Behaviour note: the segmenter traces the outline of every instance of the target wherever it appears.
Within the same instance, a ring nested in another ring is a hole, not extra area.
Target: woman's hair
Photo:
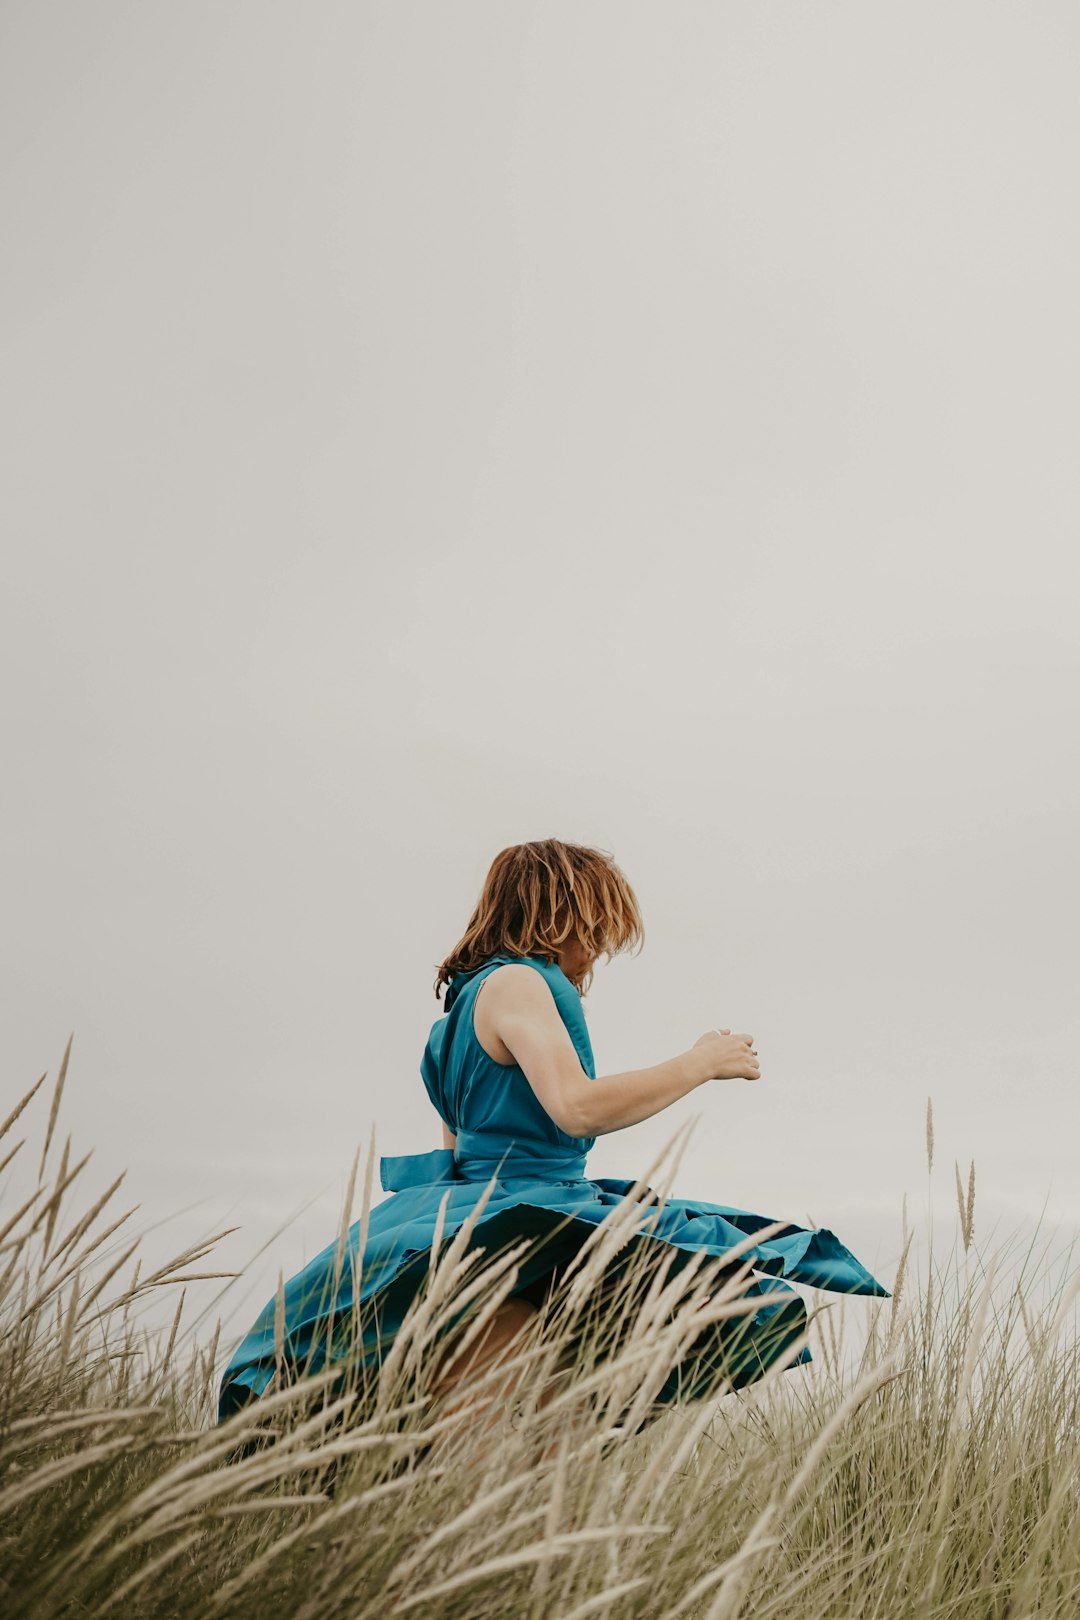
[[[579,990],[583,996],[592,984],[592,961],[604,953],[610,960],[614,955],[644,943],[644,926],[636,897],[625,877],[608,852],[548,838],[507,847],[494,857],[465,934],[439,967],[433,990],[438,1001],[442,987],[458,972],[468,972],[495,954],[539,956],[553,962],[569,939],[577,939],[591,960]]]

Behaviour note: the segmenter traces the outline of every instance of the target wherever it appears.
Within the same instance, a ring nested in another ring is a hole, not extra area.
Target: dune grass
[[[860,1301],[860,1347],[851,1355],[834,1306],[811,1319],[815,1363],[647,1420],[662,1377],[709,1323],[746,1314],[742,1275],[708,1265],[634,1278],[596,1309],[606,1268],[641,1216],[629,1199],[603,1225],[558,1305],[524,1338],[517,1361],[469,1384],[470,1411],[450,1411],[428,1394],[434,1347],[463,1351],[514,1283],[522,1249],[486,1259],[465,1252],[469,1230],[435,1246],[423,1286],[377,1377],[363,1364],[284,1385],[219,1428],[213,1423],[219,1344],[190,1345],[181,1330],[185,1282],[214,1272],[213,1237],[144,1277],[113,1188],[80,1198],[86,1162],[58,1145],[57,1126],[71,1043],[45,1109],[44,1076],[2,1127],[0,1175],[28,1143],[15,1141],[26,1119],[39,1119],[43,1141],[35,1193],[0,1214],[0,1608],[6,1617],[191,1616],[381,1620],[389,1616],[633,1620],[842,1620],[1019,1620],[1080,1614],[1080,1359],[1075,1328],[1076,1270],[1050,1275],[1033,1251],[1017,1266],[980,1253],[974,1234],[974,1171],[957,1179],[958,1233],[947,1257],[917,1275],[909,1233],[890,1301]],[[149,1335],[139,1326],[142,1302],[163,1292],[176,1300],[171,1329]],[[362,1206],[371,1208],[372,1151],[368,1151]],[[507,1371],[523,1374],[514,1400],[505,1393]]]

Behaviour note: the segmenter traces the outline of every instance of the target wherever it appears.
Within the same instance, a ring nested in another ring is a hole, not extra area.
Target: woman
[[[641,1122],[711,1080],[760,1077],[752,1036],[714,1027],[683,1052],[655,1066],[597,1077],[582,1005],[596,960],[642,945],[644,934],[638,903],[625,877],[606,852],[551,839],[507,847],[494,859],[465,934],[437,970],[435,997],[445,984],[444,1014],[432,1026],[419,1071],[444,1128],[442,1149],[380,1159],[381,1187],[391,1195],[370,1210],[364,1252],[359,1254],[360,1222],[349,1228],[347,1254],[334,1242],[285,1287],[278,1337],[288,1372],[317,1371],[330,1359],[378,1365],[426,1275],[440,1206],[445,1200],[444,1243],[464,1224],[494,1175],[497,1180],[468,1245],[492,1253],[521,1238],[537,1238],[522,1260],[516,1290],[494,1313],[481,1340],[444,1372],[438,1359],[430,1392],[460,1405],[479,1369],[506,1358],[584,1241],[632,1189],[633,1180],[586,1177],[586,1156],[597,1136]],[[753,1381],[787,1352],[806,1328],[804,1301],[781,1278],[838,1291],[887,1296],[887,1292],[831,1232],[788,1225],[747,1246],[747,1237],[777,1224],[762,1216],[702,1200],[667,1199],[648,1227],[620,1251],[616,1271],[648,1244],[657,1259],[674,1256],[673,1271],[700,1252],[720,1258],[736,1247],[769,1281],[749,1283],[748,1293],[773,1296],[754,1316],[713,1325],[669,1374],[653,1408]],[[268,1388],[276,1373],[275,1301],[270,1302],[232,1357],[222,1381],[218,1414],[223,1419]],[[357,1346],[354,1307],[371,1319]],[[352,1323],[353,1343],[344,1343],[334,1324]],[[790,1364],[811,1359],[804,1346]]]

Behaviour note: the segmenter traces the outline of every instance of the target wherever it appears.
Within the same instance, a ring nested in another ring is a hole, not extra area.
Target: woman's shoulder
[[[490,971],[484,972],[484,977],[493,984],[498,983],[502,992],[514,993],[514,986],[521,986],[528,992],[535,986],[538,975],[545,980],[557,1000],[564,998],[567,990],[575,1000],[579,999],[577,991],[557,963],[541,957],[501,955],[490,964]]]
[[[494,955],[453,977],[444,999],[444,1014],[464,1004],[471,1005],[483,986],[491,984],[485,999],[513,999],[519,988],[522,994],[534,993],[539,977],[545,981],[560,1010],[572,1015],[581,1008],[580,995],[556,961],[539,956],[508,953]]]
[[[483,976],[483,982],[490,984],[490,988],[477,1004],[485,1030],[496,1044],[500,1039],[497,1020],[499,1013],[513,1007],[515,996],[530,997],[545,993],[539,986],[539,978],[545,979],[556,1010],[574,1045],[585,1071],[591,1078],[595,1077],[594,1058],[580,993],[556,962],[540,957],[515,957],[508,955],[499,958]],[[493,998],[484,1016],[483,1009],[488,995]]]
[[[546,1000],[549,1008],[552,1000],[562,1021],[574,1037],[584,1037],[586,1032],[585,1016],[580,993],[557,963],[534,957],[502,958],[483,979],[489,987],[478,1005],[488,1002],[489,1009],[513,1010],[516,1006],[537,1008]]]

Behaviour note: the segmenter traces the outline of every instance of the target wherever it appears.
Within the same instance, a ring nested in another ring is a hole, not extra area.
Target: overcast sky
[[[2,376],[2,1090],[13,1099],[75,1039],[65,1115],[100,1184],[122,1167],[145,1222],[242,1225],[220,1258],[234,1267],[295,1216],[247,1278],[240,1318],[330,1239],[353,1151],[424,1152],[442,1140],[419,1077],[437,965],[461,936],[492,856],[507,844],[554,835],[609,850],[639,894],[646,948],[598,969],[586,1005],[599,1074],[660,1062],[718,1023],[754,1033],[763,1080],[706,1087],[658,1118],[597,1140],[590,1173],[633,1176],[697,1113],[673,1192],[834,1227],[869,1264],[894,1252],[902,1196],[925,1201],[924,1116],[934,1096],[941,1194],[973,1157],[986,1210],[1077,1224],[1078,578],[1080,13],[1073,4],[506,3],[6,3],[0,13]]]

